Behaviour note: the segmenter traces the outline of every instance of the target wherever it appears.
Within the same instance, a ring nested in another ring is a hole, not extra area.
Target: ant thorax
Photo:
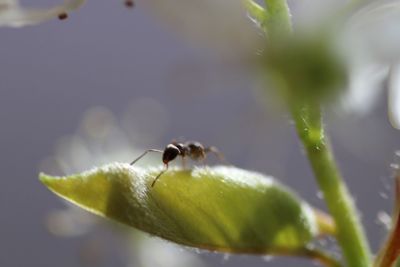
[[[179,155],[183,157],[184,157],[190,154],[189,148],[186,145],[186,144],[174,142],[170,144],[171,146],[171,144],[177,148],[178,150],[179,148]]]
[[[164,153],[166,156],[177,153],[173,151],[175,150],[179,150],[179,154],[178,155],[184,158],[184,157],[188,156],[189,157],[193,160],[198,161],[205,159],[206,156],[204,147],[201,143],[197,142],[190,142],[180,143],[174,142],[170,144],[165,148]]]

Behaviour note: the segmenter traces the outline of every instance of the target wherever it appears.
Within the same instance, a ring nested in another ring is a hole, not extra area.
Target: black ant
[[[155,152],[162,153],[162,160],[164,164],[165,168],[156,176],[151,185],[153,187],[156,182],[164,172],[168,171],[169,162],[173,160],[178,156],[182,156],[182,163],[185,167],[185,159],[188,155],[192,160],[203,162],[206,158],[206,153],[213,153],[220,161],[226,162],[226,161],[223,155],[216,147],[212,146],[208,147],[204,147],[201,143],[197,142],[189,142],[181,143],[173,141],[166,146],[164,150],[152,149],[147,150],[141,155],[129,164],[132,165],[134,164],[149,152]]]

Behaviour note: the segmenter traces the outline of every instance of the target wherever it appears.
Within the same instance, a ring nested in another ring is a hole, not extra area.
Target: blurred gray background
[[[302,152],[287,114],[265,108],[256,89],[259,85],[242,69],[215,58],[213,52],[194,46],[163,25],[139,6],[130,11],[117,1],[97,0],[88,2],[82,9],[70,15],[70,19],[63,21],[54,20],[39,26],[19,29],[0,29],[0,164],[1,168],[0,191],[0,267],[82,266],[81,251],[87,236],[61,238],[50,234],[44,221],[50,211],[63,208],[64,204],[38,182],[38,172],[44,170],[43,162],[55,152],[57,143],[62,136],[74,134],[88,109],[99,106],[108,109],[123,126],[131,120],[131,127],[136,134],[133,142],[138,146],[134,149],[161,148],[173,138],[183,137],[218,146],[232,164],[272,175],[294,189],[314,206],[325,209],[323,202],[319,197],[308,163]],[[329,131],[339,163],[353,193],[374,250],[384,238],[385,229],[377,220],[377,213],[391,208],[391,164],[397,161],[393,153],[400,148],[399,133],[391,128],[386,118],[385,99],[383,94],[376,107],[366,117],[357,117],[334,110],[328,119]],[[232,256],[228,258],[218,254],[202,253],[198,256],[204,259],[208,266],[312,266],[309,261],[277,258],[267,261],[263,257],[248,256]],[[100,243],[108,244],[103,260],[95,266],[129,266],[120,251],[124,246],[109,230],[103,229],[96,233]],[[130,155],[125,162],[133,160]]]

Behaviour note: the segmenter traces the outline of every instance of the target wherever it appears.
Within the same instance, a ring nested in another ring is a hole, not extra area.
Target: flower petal
[[[349,29],[349,33],[357,43],[357,49],[363,49],[368,52],[374,60],[382,62],[392,62],[400,60],[400,50],[398,49],[400,46],[400,29],[398,26],[400,23],[400,0],[381,0],[379,1],[375,1],[361,9],[353,15],[349,21],[350,25]]]
[[[82,5],[84,4],[85,0],[67,0],[62,4],[49,8],[25,8],[21,6],[17,0],[0,0],[0,27],[19,27],[38,24],[45,21],[55,18],[60,17],[65,17],[68,12],[78,9]]]
[[[204,44],[230,55],[243,52],[244,53],[254,52],[258,47],[258,42],[260,39],[259,31],[252,21],[248,18],[246,8],[241,0],[167,0],[145,0],[142,4],[147,6],[152,11],[161,18],[173,28],[195,42]]]
[[[394,128],[399,129],[400,129],[400,65],[394,66],[391,70],[388,88],[389,89],[388,96],[388,108],[389,118],[391,123]]]
[[[361,64],[356,64],[352,67],[350,69],[349,87],[346,93],[342,99],[342,105],[345,110],[358,113],[362,115],[366,114],[374,105],[377,97],[384,87],[383,84],[384,79],[387,77],[388,69],[389,67],[377,64],[359,63]]]
[[[400,0],[378,0],[366,5],[353,14],[348,20],[345,25],[345,29],[340,34],[340,46],[348,62],[350,73],[350,78],[349,91],[344,98],[343,104],[346,109],[355,111],[364,114],[372,108],[379,93],[384,87],[383,82],[387,77],[389,70],[389,66],[396,62],[400,61],[400,28],[396,25],[400,24]]]

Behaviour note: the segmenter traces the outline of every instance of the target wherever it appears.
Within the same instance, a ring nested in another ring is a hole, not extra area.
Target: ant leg
[[[206,157],[204,158],[199,160],[199,161],[201,165],[206,166],[207,164],[207,158]]]
[[[204,150],[205,153],[211,153],[215,155],[218,159],[220,161],[224,163],[225,164],[230,165],[232,164],[228,163],[224,156],[218,149],[219,148],[217,148],[213,146],[209,147],[206,147]]]
[[[156,176],[151,185],[151,187],[155,187],[154,186],[156,182],[160,177],[160,176],[168,170],[168,164],[165,164],[165,169],[163,170]]]
[[[206,149],[204,149],[204,152],[202,156],[196,161],[200,162],[198,163],[202,165],[207,165],[207,159],[206,152],[207,154]]]
[[[130,163],[130,165],[133,165],[134,164],[143,157],[149,152],[156,152],[163,153],[163,151],[161,150],[154,149],[151,149],[147,150],[141,155]]]
[[[185,171],[186,169],[186,159],[183,155],[182,157],[182,167]]]

